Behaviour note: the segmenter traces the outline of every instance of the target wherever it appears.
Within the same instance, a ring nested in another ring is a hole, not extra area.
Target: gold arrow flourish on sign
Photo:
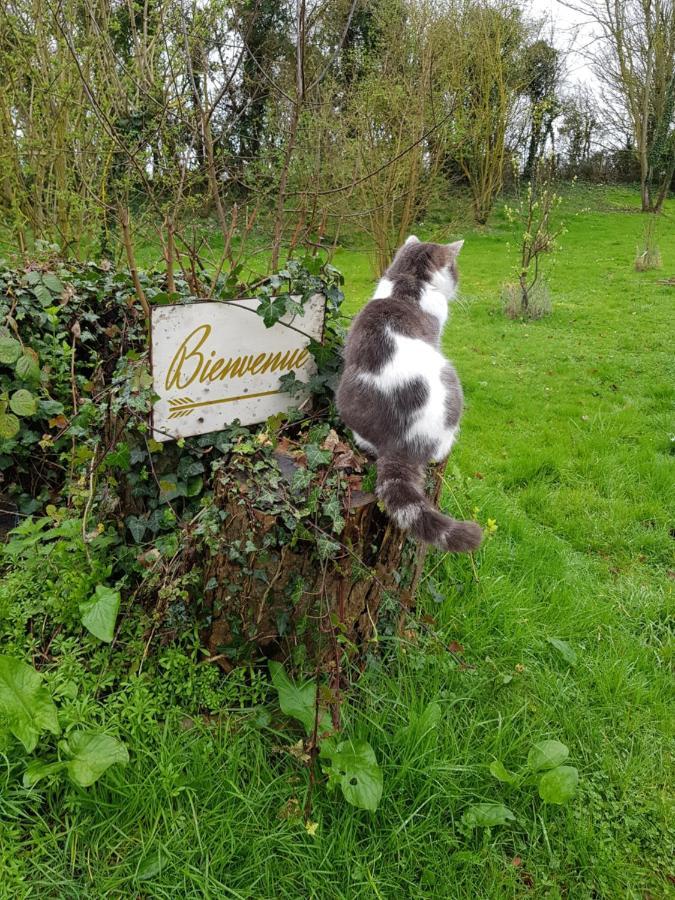
[[[202,407],[241,400],[253,399],[254,398],[275,395],[283,392],[279,390],[272,390],[263,392],[242,395],[204,401],[194,401],[189,397],[185,397],[173,398],[168,401],[170,409],[168,419],[184,417],[194,410]]]

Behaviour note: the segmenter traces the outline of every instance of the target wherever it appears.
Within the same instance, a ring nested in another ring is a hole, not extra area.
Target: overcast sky
[[[579,13],[575,12],[556,0],[530,0],[530,8],[535,17],[546,16],[553,24],[552,36],[554,45],[563,50],[571,50],[568,60],[568,76],[571,81],[586,83],[595,87],[596,81],[581,50],[587,50],[594,37],[594,29]]]

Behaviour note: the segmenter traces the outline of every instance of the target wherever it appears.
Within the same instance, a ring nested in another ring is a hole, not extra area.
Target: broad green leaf
[[[20,429],[19,419],[14,414],[2,412],[4,413],[0,413],[0,439],[10,439],[16,436]]]
[[[577,768],[569,766],[559,766],[543,774],[539,782],[539,795],[546,803],[563,804],[573,797],[576,792],[579,778]]]
[[[42,676],[30,666],[19,660],[8,656],[0,656],[0,712],[6,718],[9,729],[23,745],[28,753],[33,751],[42,732],[48,731],[55,735],[61,733],[57,718],[57,710],[47,689],[43,684]]]
[[[322,755],[331,760],[334,777],[338,778],[345,800],[358,808],[375,811],[379,805],[383,788],[383,777],[374,752],[369,743],[362,740],[356,741],[344,741],[330,748]]]
[[[107,769],[114,764],[126,765],[129,760],[128,752],[124,744],[116,738],[110,735],[87,731],[71,732],[66,741],[61,741],[61,747],[66,754],[71,757],[66,763],[66,768],[71,779],[77,784],[83,787],[89,786],[98,780]]]
[[[89,632],[101,640],[110,643],[113,639],[115,625],[120,605],[120,592],[100,583],[96,588],[96,594],[79,605],[82,623]]]
[[[40,760],[34,760],[29,763],[24,773],[23,780],[24,787],[29,788],[33,786],[41,780],[64,769],[66,764],[60,761],[50,762],[44,762]]]
[[[528,755],[528,767],[535,772],[551,769],[562,764],[569,757],[569,748],[557,740],[547,740],[536,744],[532,747]]]
[[[0,337],[0,363],[5,364],[14,364],[21,354],[22,350],[21,345],[17,340],[7,336]]]
[[[29,416],[35,414],[37,407],[37,403],[36,399],[32,393],[25,389],[19,389],[12,394],[9,403],[12,412],[21,417]]]
[[[437,728],[442,718],[442,710],[440,704],[435,701],[430,701],[420,715],[416,724],[416,728],[419,733],[425,734]]]
[[[316,685],[312,682],[307,682],[299,685],[294,683],[287,674],[283,665],[275,661],[269,661],[269,666],[272,682],[277,691],[281,710],[286,715],[296,719],[303,725],[308,735],[312,734],[314,730],[316,713]],[[332,730],[332,725],[330,718],[325,711],[319,711],[319,733]]]
[[[61,281],[54,273],[47,273],[42,276],[42,282],[53,294],[61,295],[64,289],[63,283]]]
[[[492,827],[498,825],[502,825],[515,820],[515,816],[512,811],[501,803],[480,803],[472,806],[463,813],[462,821],[465,826],[469,828],[482,827]]]
[[[203,488],[203,478],[201,475],[197,475],[188,479],[186,487],[186,496],[191,497],[198,496],[201,492]]]
[[[490,765],[489,770],[492,775],[501,782],[511,784],[516,783],[519,779],[517,775],[508,771],[500,760],[495,760]]]
[[[48,288],[41,283],[39,283],[33,288],[33,292],[43,307],[48,307],[52,305],[53,301],[52,293],[48,289]]]
[[[40,368],[38,363],[35,358],[28,354],[24,354],[16,361],[15,370],[17,377],[24,381],[35,382],[39,382],[40,378]]]
[[[161,872],[163,862],[163,858],[160,852],[157,851],[143,858],[139,864],[136,873],[136,877],[140,880],[147,880],[153,878]]]
[[[577,655],[574,649],[565,641],[561,639],[553,637],[547,638],[547,642],[555,648],[569,665],[575,666],[577,662]]]

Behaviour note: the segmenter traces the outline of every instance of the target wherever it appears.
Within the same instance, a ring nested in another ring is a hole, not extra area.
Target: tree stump
[[[220,548],[205,566],[205,599],[210,622],[203,637],[213,659],[228,670],[239,663],[271,658],[296,667],[337,665],[345,652],[354,660],[364,657],[376,634],[398,631],[405,611],[411,610],[428,548],[410,539],[383,513],[374,494],[360,490],[360,475],[346,475],[351,486],[344,497],[342,511],[344,526],[340,535],[328,535],[320,527],[306,539],[280,546],[276,536],[278,517],[257,506],[252,479],[225,473],[214,482],[214,501],[221,512],[223,527]],[[277,450],[272,456],[280,472],[280,491],[289,490],[298,467],[297,459]],[[444,465],[429,471],[427,494],[438,502]],[[328,558],[317,555],[317,541],[329,538],[334,549]],[[350,450],[357,472],[368,462]]]

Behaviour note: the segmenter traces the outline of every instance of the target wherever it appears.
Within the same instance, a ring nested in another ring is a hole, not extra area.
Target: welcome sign
[[[307,381],[316,369],[308,348],[310,339],[321,341],[326,299],[318,293],[306,302],[303,315],[288,315],[268,329],[255,311],[259,301],[255,299],[223,302],[205,302],[152,308],[152,369],[154,390],[159,397],[153,408],[153,437],[159,442],[216,431],[238,419],[242,425],[263,422],[270,416],[291,408],[295,401],[280,389],[279,377],[293,371],[299,380]]]

